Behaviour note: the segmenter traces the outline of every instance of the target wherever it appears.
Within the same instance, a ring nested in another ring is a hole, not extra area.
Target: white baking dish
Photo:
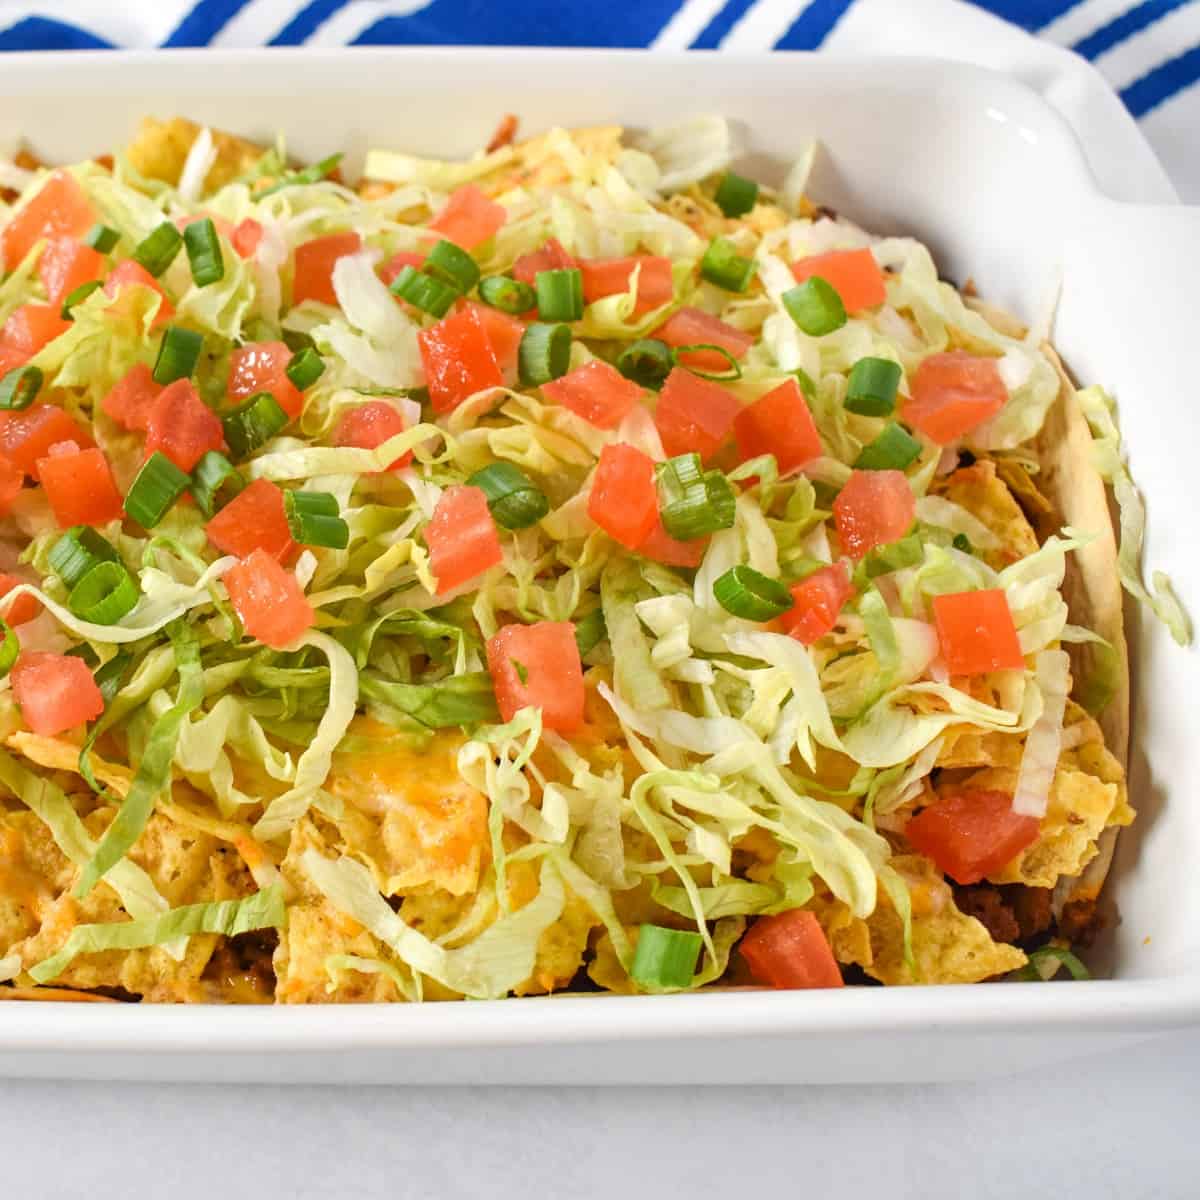
[[[25,136],[47,160],[77,159],[122,141],[143,113],[180,114],[266,140],[282,129],[302,158],[378,144],[449,155],[477,149],[503,112],[517,111],[526,130],[609,121],[645,127],[708,111],[734,119],[748,168],[775,179],[809,136],[817,135],[829,150],[813,180],[812,194],[876,231],[914,232],[932,245],[948,278],[974,277],[983,295],[1029,318],[1039,310],[1060,271],[1063,285],[1056,341],[1081,379],[1104,382],[1119,396],[1134,468],[1150,499],[1150,555],[1194,605],[1200,604],[1195,507],[1188,481],[1197,464],[1196,280],[1200,278],[1200,209],[1113,203],[1098,192],[1070,130],[1031,90],[983,70],[927,60],[657,55],[456,50],[7,56],[0,71],[0,144]],[[1195,783],[1200,777],[1200,673],[1194,653],[1178,650],[1160,628],[1131,613],[1136,715],[1129,786],[1140,820],[1123,839],[1111,885],[1124,918],[1100,954],[1112,978],[1083,984],[733,993],[672,997],[575,997],[417,1006],[240,1009],[0,1003],[0,1071],[11,1075],[262,1081],[485,1082],[788,1082],[953,1079],[1030,1067],[1118,1046],[1200,1020],[1200,810]]]

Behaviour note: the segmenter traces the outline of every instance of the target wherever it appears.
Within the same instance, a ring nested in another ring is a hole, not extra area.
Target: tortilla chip
[[[1000,546],[985,551],[980,548],[980,557],[994,569],[999,570],[1035,552],[1038,548],[1037,538],[1025,515],[1004,482],[999,478],[995,464],[987,460],[980,460],[971,466],[958,469],[944,478],[936,481],[930,490],[961,506],[983,523],[999,540]]]
[[[551,187],[568,182],[572,176],[559,152],[563,133],[588,161],[594,173],[614,162],[621,149],[623,130],[620,126],[596,126],[568,130],[553,129],[514,146],[514,156],[505,166],[502,172],[491,175],[480,181],[479,185],[487,194],[495,196],[518,187],[534,188]]]
[[[125,150],[129,161],[142,175],[176,185],[191,147],[202,127],[184,118],[176,117],[163,121],[147,116],[142,121],[135,137]],[[222,131],[210,129],[218,155],[205,180],[207,191],[215,191],[251,169],[266,151],[263,146]]]

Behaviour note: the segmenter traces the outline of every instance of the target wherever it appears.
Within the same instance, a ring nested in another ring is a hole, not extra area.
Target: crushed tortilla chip
[[[961,506],[983,523],[1000,540],[1000,546],[987,550],[979,549],[979,556],[992,568],[999,570],[1037,551],[1038,543],[1034,530],[1004,481],[999,477],[995,464],[987,460],[981,460],[968,467],[960,468],[944,478],[935,480],[930,490]]]
[[[136,135],[127,147],[126,154],[133,167],[146,177],[177,184],[192,145],[201,130],[202,126],[178,116],[164,121],[149,117],[142,120]],[[214,163],[205,180],[208,191],[215,191],[251,169],[265,151],[264,147],[255,143],[215,129],[210,129],[217,155]]]

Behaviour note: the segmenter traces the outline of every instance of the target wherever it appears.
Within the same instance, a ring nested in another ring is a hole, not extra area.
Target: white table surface
[[[1200,1195],[1200,1031],[1160,1038],[1111,1058],[1086,1060],[1044,1077],[1027,1076],[971,1084],[819,1088],[639,1089],[341,1089],[0,1082],[0,1183],[6,1196],[51,1200],[65,1197],[254,1200],[495,1197],[638,1200],[642,1197],[761,1195],[938,1200],[1050,1197],[1056,1200],[1169,1200]]]

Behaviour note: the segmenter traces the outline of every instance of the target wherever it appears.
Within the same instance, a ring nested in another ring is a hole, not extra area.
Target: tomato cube
[[[59,237],[50,241],[43,251],[38,264],[39,275],[47,294],[50,305],[61,305],[64,299],[83,284],[102,278],[105,266],[105,258],[95,249],[72,237]]]
[[[503,376],[494,348],[475,308],[465,308],[451,314],[436,324],[419,332],[417,338],[433,409],[438,413],[446,413],[471,396],[484,389],[503,385]]]
[[[843,979],[827,938],[816,916],[807,910],[793,909],[777,914],[758,918],[742,940],[739,949],[754,978],[760,982],[779,989],[837,988],[843,986]]]
[[[779,471],[784,474],[803,466],[822,453],[821,442],[814,420],[796,381],[791,378],[737,413],[734,422],[734,433],[738,446],[740,462],[770,453],[774,454]]]
[[[650,335],[663,341],[669,346],[676,348],[699,345],[713,345],[725,350],[735,359],[741,359],[755,341],[754,337],[697,308],[683,307],[678,310]],[[719,373],[729,370],[728,360],[722,355],[710,350],[698,350],[680,355],[679,361],[682,365],[709,372]]]
[[[24,487],[25,472],[5,454],[0,452],[0,517],[7,515]]]
[[[785,631],[806,645],[811,645],[834,628],[842,608],[855,592],[845,563],[840,561],[819,569],[792,586],[793,607],[779,618]]]
[[[345,412],[335,429],[333,440],[335,445],[370,449],[374,449],[407,428],[403,417],[397,409],[383,400],[371,400],[360,404]],[[387,470],[396,470],[412,462],[413,455],[410,449],[391,463]]]
[[[146,363],[138,363],[133,366],[102,400],[101,407],[108,416],[127,430],[143,432],[147,429],[153,405],[164,388],[153,380],[151,368]]]
[[[914,848],[933,861],[940,870],[960,884],[970,885],[1003,868],[1039,837],[1039,819],[1012,811],[1011,795],[997,790],[967,789],[940,798],[908,821],[904,833]]]
[[[42,606],[34,596],[25,594],[18,597],[6,606],[0,602],[0,614],[9,626],[17,626],[35,618],[42,611]],[[30,581],[12,574],[0,573],[0,600],[15,588]]]
[[[292,420],[300,415],[304,399],[285,371],[292,358],[292,353],[284,342],[248,343],[232,352],[227,392],[231,399],[239,401],[263,391],[269,392]]]
[[[60,529],[80,524],[99,525],[121,517],[123,510],[123,499],[115,484],[109,464],[102,451],[94,447],[57,453],[58,447],[52,447],[48,455],[39,459],[37,464],[40,479]],[[64,443],[73,447],[75,443]]]
[[[582,277],[584,300],[588,304],[611,295],[627,292],[633,269],[640,267],[634,312],[641,315],[673,300],[674,290],[671,262],[667,257],[644,255],[619,258],[580,260],[578,264]]]
[[[287,521],[282,490],[271,481],[260,479],[254,481],[222,508],[205,526],[207,537],[221,552],[243,558],[260,549],[280,561],[286,561],[296,549]]]
[[[41,188],[22,209],[13,214],[0,235],[4,271],[13,271],[39,240],[63,236],[81,238],[96,221],[96,216],[81,186],[69,171],[59,170],[51,174]]]
[[[254,550],[241,562],[230,568],[223,577],[229,598],[247,634],[261,642],[276,649],[286,648],[314,624],[314,612],[294,574],[284,568],[274,556],[260,548]]]
[[[503,627],[487,642],[487,660],[501,716],[506,723],[526,706],[541,708],[544,728],[567,734],[576,731],[583,721],[585,696],[581,662],[573,623],[544,621],[529,625],[512,624]]]
[[[719,450],[727,438],[741,409],[739,402],[729,391],[717,383],[702,379],[681,367],[676,367],[669,374],[660,392],[654,419],[667,455],[671,457],[694,451],[706,462]]]
[[[419,270],[425,261],[425,255],[409,251],[399,251],[379,268],[379,274],[382,280],[390,286],[403,269],[410,266],[415,270]]]
[[[655,525],[648,536],[637,546],[636,551],[641,556],[668,566],[694,568],[700,565],[708,546],[710,538],[706,536],[683,541],[674,538],[666,532],[660,517],[656,517]]]
[[[159,450],[183,471],[190,473],[206,452],[225,449],[222,423],[215,413],[204,403],[190,379],[180,379],[165,387],[154,402],[147,421],[145,451],[147,457]]]
[[[174,316],[175,310],[156,278],[134,260],[124,260],[111,271],[103,287],[104,293],[116,301],[110,308],[118,312],[126,310],[126,303],[121,300],[121,294],[129,284],[148,288],[158,294],[161,302],[152,322],[152,328],[159,327]]]
[[[598,428],[611,429],[617,426],[642,396],[642,388],[622,375],[608,363],[595,359],[555,380],[542,385],[542,395],[551,402],[566,407]]]
[[[489,199],[474,184],[466,184],[453,191],[444,208],[429,222],[429,229],[466,250],[473,250],[491,238],[505,223],[507,215],[503,206]]]
[[[247,259],[254,256],[264,234],[264,228],[261,223],[254,219],[248,217],[240,221],[229,236],[232,246],[240,258]]]
[[[630,549],[636,549],[650,537],[659,521],[657,492],[653,460],[639,449],[624,443],[604,445],[593,480],[588,503],[588,513],[592,520],[614,539]]]
[[[0,425],[0,451],[28,476],[39,480],[39,460],[46,456],[55,444],[72,441],[81,446],[93,446],[93,441],[84,429],[61,408],[50,404],[38,404],[27,410],[3,414],[6,418]]]
[[[313,300],[333,306],[338,304],[332,281],[333,268],[339,258],[357,253],[361,249],[362,239],[357,232],[331,234],[316,238],[297,246],[294,253],[293,304],[298,305],[307,300]]]
[[[813,276],[821,278],[831,285],[839,294],[847,313],[851,314],[883,303],[887,299],[884,275],[870,250],[864,249],[833,251],[799,260],[792,267],[793,276],[801,283]]]
[[[906,476],[898,470],[855,470],[834,501],[833,508],[835,523],[843,551],[856,561],[862,559],[874,547],[895,541],[906,534],[915,520],[915,499]]]
[[[999,588],[933,596],[932,604],[941,653],[951,675],[970,675],[1005,669],[1024,669],[1025,663],[1017,633],[1004,591]]]
[[[526,329],[521,321],[489,306],[462,299],[457,306],[461,309],[468,308],[474,311],[484,329],[502,372],[508,372],[517,366],[519,346]]]
[[[15,309],[0,330],[0,377],[23,365],[36,355],[41,349],[70,328],[70,322],[61,318],[59,305],[26,304]]]
[[[936,443],[945,445],[956,440],[997,414],[1008,400],[1008,392],[993,358],[976,356],[960,350],[928,355],[920,364],[911,384],[912,397],[903,405],[902,415],[905,421]]]
[[[537,274],[541,271],[572,268],[577,265],[576,261],[555,238],[549,238],[537,251],[518,257],[514,264],[511,272],[514,278],[533,287]]]
[[[10,676],[14,698],[19,706],[25,723],[33,733],[43,736],[55,736],[100,716],[104,709],[104,699],[87,665],[77,656],[27,650],[22,652],[14,665]]]
[[[425,530],[425,538],[429,551],[431,569],[437,580],[437,594],[441,595],[462,586],[504,560],[495,524],[488,507],[486,494],[479,487],[459,485],[448,488],[443,493]]]

